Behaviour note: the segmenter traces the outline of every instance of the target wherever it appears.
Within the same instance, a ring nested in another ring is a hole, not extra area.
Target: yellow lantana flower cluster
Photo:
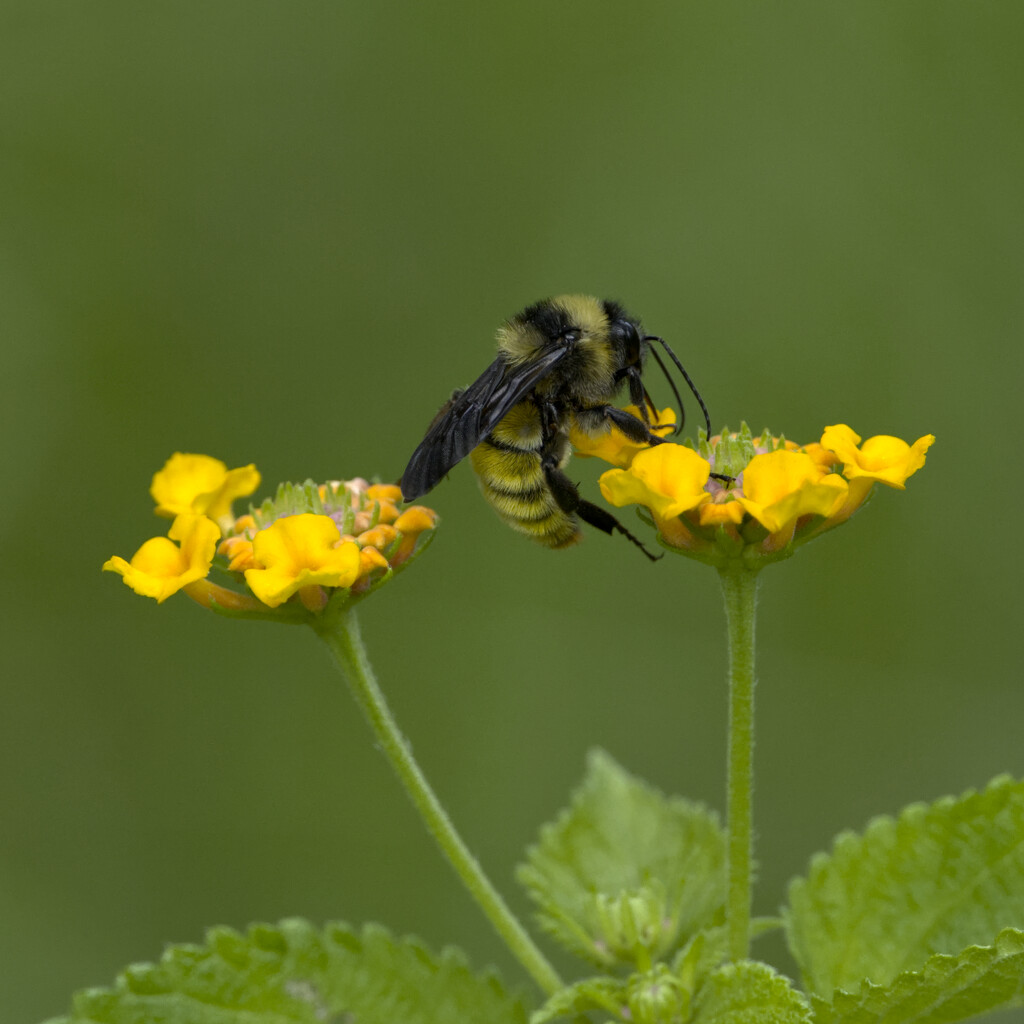
[[[176,453],[154,477],[151,489],[158,514],[175,517],[167,536],[148,539],[129,561],[115,555],[102,568],[119,573],[135,592],[162,602],[181,589],[203,606],[230,614],[265,616],[276,608],[296,622],[323,610],[334,591],[344,590],[347,598],[361,597],[384,582],[427,545],[438,522],[435,512],[420,505],[402,509],[400,487],[388,484],[371,484],[361,478],[324,484],[282,485],[274,498],[236,519],[232,511],[233,500],[253,494],[261,479],[253,465],[229,470],[223,462],[204,455]],[[248,592],[215,583],[208,577],[216,570],[235,584],[244,584]]]
[[[752,564],[788,556],[795,547],[845,521],[866,501],[876,482],[902,490],[907,479],[925,464],[925,454],[935,438],[928,434],[911,444],[883,434],[864,441],[846,424],[826,427],[819,442],[801,446],[765,432],[755,439],[747,428],[702,441],[700,451],[669,442],[641,449],[613,429],[608,435],[583,447],[582,455],[597,455],[619,467],[603,473],[599,484],[608,503],[620,507],[635,503],[647,509],[664,545],[717,566],[738,558]]]

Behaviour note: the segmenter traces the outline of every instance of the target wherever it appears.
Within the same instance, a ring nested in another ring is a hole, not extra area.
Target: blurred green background
[[[200,941],[205,926],[293,915],[381,921],[524,979],[426,838],[311,632],[220,620],[180,597],[159,608],[98,567],[164,529],[146,493],[151,475],[175,449],[259,465],[266,481],[398,473],[439,405],[491,361],[496,324],[532,300],[570,290],[618,298],[672,344],[701,387],[717,426],[748,421],[808,442],[827,424],[846,421],[862,434],[938,435],[927,466],[902,495],[885,490],[856,521],[763,577],[759,642],[757,912],[773,913],[811,853],[872,815],[1023,771],[1019,536],[1010,511],[1022,503],[1017,437],[1024,313],[1024,7],[1013,2],[548,4],[14,2],[0,10],[0,307],[3,311],[3,467],[0,770],[0,977],[5,1021],[32,1022],[64,1010],[75,987],[108,983],[126,962],[157,957],[165,941]],[[432,549],[412,570],[362,608],[363,629],[382,682],[423,763],[470,843],[519,911],[529,910],[510,878],[523,847],[565,801],[595,743],[662,788],[722,806],[725,704],[722,611],[713,572],[672,556],[652,567],[626,542],[594,533],[576,550],[552,554],[505,530],[479,497],[467,464],[430,496],[445,521]],[[577,464],[585,493],[595,496],[598,464]],[[778,941],[757,951],[792,972]]]

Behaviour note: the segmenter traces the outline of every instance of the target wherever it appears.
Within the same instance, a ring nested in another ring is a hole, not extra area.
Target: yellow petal
[[[217,521],[229,513],[233,499],[253,493],[259,485],[260,476],[253,465],[231,470],[220,460],[201,454],[175,453],[153,478],[150,491],[157,505],[156,513],[168,517],[185,513],[204,514]]]
[[[613,425],[605,432],[594,437],[584,432],[574,425],[570,433],[570,439],[576,455],[583,457],[597,457],[622,468],[628,467],[637,453],[646,449],[648,445],[630,440],[623,432]],[[651,432],[663,437],[672,430],[676,422],[676,415],[673,409],[667,408],[655,414],[652,420]],[[630,405],[623,410],[642,420],[642,416],[638,407]]]
[[[120,573],[125,583],[138,594],[154,598],[160,603],[188,584],[206,577],[209,573],[220,532],[216,524],[206,516],[187,514],[176,517],[167,537],[153,538],[144,543],[129,562],[116,556],[105,562],[103,569]]]
[[[640,451],[631,464],[630,472],[657,493],[671,499],[668,505],[658,513],[664,517],[674,516],[711,500],[711,495],[704,489],[708,481],[711,468],[709,463],[693,450],[681,445],[666,443]]]
[[[815,442],[803,446],[798,449],[808,455],[821,469],[823,474],[834,471],[837,466],[843,462],[836,454],[819,443]]]
[[[255,560],[262,568],[247,569],[244,576],[254,594],[266,605],[276,608],[302,587],[316,585],[330,587],[349,587],[358,578],[360,562],[358,545],[352,540],[342,542],[338,528],[330,517],[307,513],[281,518],[254,536],[253,549]]]
[[[387,558],[376,548],[372,546],[365,546],[360,549],[360,564],[359,573],[361,577],[366,575],[379,569],[389,569],[389,564]]]
[[[368,499],[379,501],[387,501],[393,503],[398,503],[402,501],[402,496],[401,489],[398,485],[386,484],[375,484],[369,486],[366,491],[366,495]]]
[[[667,443],[639,451],[628,470],[611,470],[602,475],[599,482],[605,499],[618,507],[633,503],[645,505],[662,519],[669,519],[711,500],[711,495],[703,489],[710,475],[710,464],[692,450],[683,446]]]
[[[232,504],[235,499],[252,494],[259,486],[261,478],[253,463],[247,466],[229,470],[221,484],[215,491],[197,496],[192,505],[198,510],[203,510],[209,516],[218,521],[225,517],[230,516]]]
[[[878,481],[896,489],[904,489],[906,480],[925,464],[926,451],[935,441],[934,435],[925,435],[911,445],[898,438],[887,435],[878,435],[868,439],[858,448],[861,438],[845,425],[826,427],[822,437],[822,446],[836,453],[844,464],[844,475],[850,480],[860,477]]]
[[[729,524],[739,525],[744,519],[744,507],[736,500],[730,500],[725,502],[717,503],[711,502],[701,505],[699,511],[699,521],[701,526]]]
[[[848,519],[859,509],[873,489],[875,481],[869,477],[861,476],[850,480],[848,484],[848,491],[842,502],[838,503],[829,514],[824,527],[831,528],[844,522]]]
[[[859,456],[857,446],[862,439],[850,427],[844,424],[838,424],[824,428],[821,440],[822,447],[835,453],[843,463],[856,463]]]
[[[743,496],[736,497],[747,512],[772,533],[782,532],[799,516],[811,514],[826,516],[841,504],[847,493],[847,483],[835,473],[822,476],[821,468],[810,455],[800,452],[778,450],[774,452],[755,455],[742,473]]]
[[[232,572],[238,572],[255,567],[252,542],[246,536],[236,535],[224,539],[218,547],[217,553],[227,558],[229,562],[228,570]]]
[[[393,525],[396,530],[403,534],[418,533],[435,528],[438,520],[436,512],[424,506],[416,505],[404,510]]]
[[[598,481],[604,499],[616,507],[623,507],[630,504],[638,504],[653,508],[660,507],[660,503],[667,503],[667,498],[654,492],[642,481],[624,469],[614,469],[604,472]]]
[[[400,514],[399,510],[395,503],[385,500],[378,500],[378,522],[386,524],[393,524]]]

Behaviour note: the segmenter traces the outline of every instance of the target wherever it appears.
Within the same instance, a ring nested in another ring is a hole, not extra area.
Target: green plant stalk
[[[729,714],[727,800],[727,874],[726,925],[729,956],[735,962],[749,957],[752,893],[753,834],[752,806],[753,786],[754,709],[754,648],[758,570],[728,565],[719,570],[726,610],[729,657]]]
[[[329,607],[315,629],[330,649],[357,703],[366,717],[384,753],[429,831],[474,899],[513,954],[546,994],[551,995],[564,988],[564,983],[511,911],[466,846],[414,758],[409,744],[399,729],[377,682],[365,651],[355,610]]]

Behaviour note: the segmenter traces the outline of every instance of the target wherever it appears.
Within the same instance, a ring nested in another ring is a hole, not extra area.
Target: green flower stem
[[[470,893],[514,955],[546,994],[551,995],[565,987],[563,982],[503,900],[463,841],[415,760],[410,746],[400,731],[376,679],[366,654],[355,610],[329,607],[315,629],[331,651],[357,703],[365,715],[384,753],[430,832]]]
[[[753,825],[752,818],[754,722],[754,651],[757,583],[757,570],[728,565],[719,570],[726,610],[729,653],[729,727],[728,750],[727,813],[728,839],[726,921],[729,956],[735,962],[749,957],[752,888]]]

